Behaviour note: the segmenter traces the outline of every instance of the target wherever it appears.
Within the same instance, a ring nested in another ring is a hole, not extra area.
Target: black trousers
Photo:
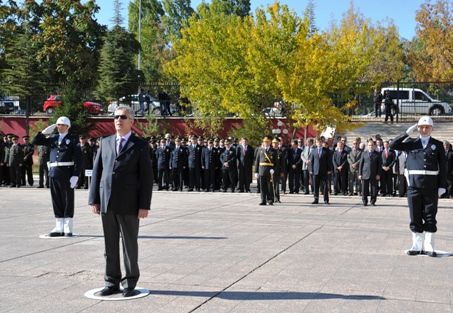
[[[400,197],[402,197],[406,195],[407,191],[407,181],[404,175],[398,175],[398,193]]]
[[[237,173],[236,175],[237,170],[236,169],[226,168],[224,169],[222,169],[222,173],[223,189],[224,191],[228,189],[230,187],[233,192],[234,192],[235,189],[237,184]]]
[[[11,185],[17,186],[21,186],[22,170],[22,166],[16,165],[11,165],[13,166],[9,167],[10,173],[10,181]]]
[[[416,188],[409,187],[408,189],[407,196],[410,213],[410,229],[414,232],[421,233],[425,231],[433,233],[437,231],[437,223],[436,218],[438,206],[438,194],[437,190],[416,189]]]
[[[2,167],[2,181],[5,185],[9,185],[11,181],[10,176],[10,167],[5,164]]]
[[[290,192],[294,192],[298,193],[300,189],[301,175],[301,171],[299,167],[296,167],[296,169],[293,169],[292,166],[290,166],[288,172],[289,188]]]
[[[184,170],[180,168],[174,168],[170,171],[172,171],[172,181],[173,189],[181,190],[183,189],[184,179]]]
[[[61,177],[57,178],[49,177],[50,189],[54,214],[56,218],[73,218],[74,214],[74,189],[70,188],[70,184],[69,177]]]
[[[269,202],[273,203],[274,201],[273,187],[273,183],[271,181],[271,177],[270,172],[269,174],[261,175],[259,176],[260,184],[261,202],[264,203]]]
[[[201,169],[193,168],[189,168],[189,188],[193,189],[194,187],[198,190],[200,189],[201,177],[201,172],[200,174]]]
[[[371,203],[375,203],[377,198],[378,188],[377,184],[377,180],[373,178],[374,179],[362,179],[362,200],[366,203],[368,203],[368,196],[370,196],[370,201]]]
[[[381,192],[382,194],[391,195],[393,194],[393,174],[391,169],[387,170],[389,171],[382,171],[381,182]]]
[[[245,166],[240,166],[239,169],[239,185],[238,189],[242,191],[250,191],[250,177],[252,172],[252,168],[244,167]]]
[[[391,111],[387,111],[387,110],[386,108],[385,115],[385,122],[389,121],[388,120],[389,117],[391,122],[392,124],[393,122],[393,113],[392,115]]]
[[[273,175],[273,196],[275,197],[275,201],[280,201],[280,193],[279,188],[280,190],[280,184],[281,174],[276,171],[275,171]]]
[[[169,169],[167,168],[161,168],[159,169],[158,170],[158,188],[160,189],[164,188],[168,188],[169,180]]]
[[[22,168],[22,173],[21,178],[22,176],[21,182],[22,180],[22,185],[26,185],[26,182],[28,182],[29,186],[33,186],[34,182],[32,170],[32,165],[23,165]]]
[[[303,171],[303,175],[304,191],[307,195],[310,191],[310,182],[311,176],[308,169],[304,170]]]
[[[215,190],[216,174],[216,170],[215,168],[211,168],[209,169],[205,169],[204,172],[205,189],[208,191],[211,190]]]
[[[355,193],[353,192],[359,193],[361,190],[361,184],[359,179],[358,178],[358,172],[353,172],[349,171],[348,175],[349,187],[348,189],[349,193]]]
[[[139,220],[137,215],[121,215],[109,210],[101,215],[105,245],[105,257],[106,263],[104,279],[106,287],[118,287],[120,282],[124,288],[135,288],[140,275],[138,264],[138,242]],[[122,277],[120,262],[120,252],[119,248],[120,234],[122,243],[125,273],[125,277]]]
[[[39,186],[44,186],[44,177],[45,179],[45,186],[48,187],[49,187],[49,181],[48,172],[48,168],[46,163],[42,164],[40,164],[39,169]]]
[[[324,202],[325,201],[329,201],[329,189],[328,176],[320,175],[313,175],[314,196],[314,198],[317,202],[319,199],[319,191],[321,184],[323,189]]]
[[[347,177],[348,179],[347,172],[344,170],[340,171],[335,172],[334,179],[334,192],[337,193],[341,193],[345,194],[347,191]]]
[[[382,112],[381,111],[381,103],[376,103],[374,104],[375,108],[375,117],[381,117]]]

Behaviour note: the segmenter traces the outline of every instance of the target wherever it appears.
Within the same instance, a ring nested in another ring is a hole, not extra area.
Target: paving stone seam
[[[294,242],[271,257],[262,263],[255,267],[238,279],[227,286],[210,297],[204,301],[188,312],[189,313],[195,312],[197,310],[215,298],[222,293],[229,289],[235,285],[239,282],[246,278],[254,272],[261,268],[293,247],[316,232],[324,227],[324,225],[321,225],[299,239]]]

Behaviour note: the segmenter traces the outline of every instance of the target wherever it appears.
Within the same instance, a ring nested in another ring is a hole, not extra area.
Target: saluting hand
[[[93,213],[98,214],[100,214],[100,205],[98,204],[93,204],[92,206],[91,204],[91,209]]]

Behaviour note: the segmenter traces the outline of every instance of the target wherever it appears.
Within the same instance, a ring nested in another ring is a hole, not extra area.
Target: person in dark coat
[[[19,188],[21,186],[22,178],[22,170],[24,159],[24,153],[22,147],[18,141],[18,136],[14,135],[12,138],[12,144],[9,150],[8,162],[8,166],[10,170],[11,183],[10,187],[15,187]]]
[[[274,185],[273,176],[275,172],[275,167],[277,160],[277,153],[271,146],[271,141],[269,137],[264,137],[263,140],[262,147],[259,149],[255,165],[255,177],[260,180],[261,196],[261,200],[260,205],[267,205],[265,204],[273,205],[274,202],[273,183]]]
[[[196,188],[196,191],[200,191],[201,185],[201,178],[202,172],[201,161],[202,149],[203,147],[197,144],[198,138],[196,135],[191,138],[191,143],[188,147],[188,157],[189,179],[189,187],[188,191],[192,191]]]
[[[446,162],[447,166],[446,167],[446,171],[447,189],[446,193],[443,196],[443,198],[449,198],[453,196],[452,191],[453,193],[453,151],[452,146],[449,142],[445,140],[443,144],[444,144],[444,148],[446,152]]]
[[[382,169],[380,182],[381,190],[381,196],[392,196],[394,193],[393,182],[392,177],[393,179],[393,167],[396,161],[396,152],[389,148],[389,141],[384,141],[383,144],[384,149],[381,153],[382,163]]]
[[[34,145],[30,144],[29,137],[30,136],[23,136],[23,139],[24,143],[22,144],[22,148],[24,156],[23,164],[22,168],[21,181],[22,185],[26,186],[26,182],[28,182],[29,186],[33,186],[34,182],[33,175],[33,163]]]
[[[2,186],[4,182],[4,174],[5,156],[5,143],[4,138],[5,138],[1,133],[0,135],[0,186]]]
[[[85,170],[90,169],[92,169],[93,163],[93,157],[92,150],[90,146],[86,137],[82,135],[79,138],[79,142],[78,147],[80,148],[81,152],[81,158],[82,162],[81,163],[81,167],[78,181],[77,188],[79,189],[81,188],[88,189],[88,178],[85,174]]]
[[[187,168],[188,154],[186,147],[182,146],[180,138],[175,138],[175,146],[171,153],[171,157],[170,166],[173,185],[172,191],[178,191],[176,190],[182,191],[184,186],[184,173]]]
[[[287,162],[286,155],[281,147],[279,139],[275,138],[272,141],[272,147],[276,152],[276,159],[274,167],[274,173],[272,177],[273,185],[273,194],[275,202],[280,203],[281,203],[280,198],[280,179],[282,175],[282,171],[286,170]]]
[[[381,117],[382,111],[381,113],[381,108],[383,97],[381,93],[378,89],[376,89],[374,95],[374,99],[373,99],[375,111],[375,117]]]
[[[225,151],[221,154],[220,159],[222,165],[223,187],[223,191],[226,192],[228,188],[231,188],[231,192],[234,192],[237,184],[237,158],[236,149],[232,145],[229,139],[225,139]]]
[[[252,177],[254,157],[254,150],[248,143],[248,138],[243,137],[240,144],[237,148],[237,154],[239,174],[239,192],[250,192],[250,185],[252,181]]]
[[[74,202],[74,189],[77,184],[81,166],[81,150],[77,146],[79,136],[69,133],[71,122],[67,117],[62,116],[57,119],[56,124],[52,124],[36,135],[32,142],[35,145],[44,145],[48,146],[50,150],[49,163],[49,178],[51,195],[56,224],[54,228],[48,235],[52,237],[61,236],[72,236],[73,230]],[[59,134],[52,134],[56,128]]]
[[[390,145],[390,149],[407,152],[406,167],[406,175],[408,183],[407,199],[410,211],[410,229],[412,233],[412,247],[405,252],[409,255],[427,254],[432,257],[437,256],[434,246],[434,235],[437,231],[437,222],[436,218],[438,203],[438,199],[446,192],[447,184],[446,178],[447,172],[446,156],[444,147],[441,141],[434,139],[431,135],[433,128],[433,120],[428,116],[424,116],[419,119],[418,123],[408,128],[405,133],[395,138]],[[415,139],[408,138],[417,128],[421,136]]]
[[[290,194],[299,193],[300,188],[301,176],[302,165],[302,161],[301,157],[302,149],[299,148],[298,144],[298,140],[293,140],[291,148],[287,152],[287,163],[288,169],[287,167]]]
[[[323,188],[324,203],[329,205],[329,194],[328,175],[331,174],[333,165],[331,155],[328,148],[323,147],[323,140],[320,138],[316,138],[316,146],[312,150],[310,156],[310,160],[312,173],[313,177],[314,193],[314,200],[312,204],[319,204],[319,194],[320,184]]]
[[[349,185],[348,190],[350,196],[355,195],[361,192],[360,180],[358,178],[358,171],[363,151],[359,147],[359,143],[356,138],[352,144],[352,148],[351,152],[349,152],[347,157],[349,170],[348,175],[348,179]]]
[[[39,181],[38,188],[45,188],[43,187],[49,188],[48,166],[49,158],[49,147],[44,145],[39,145],[38,148],[38,152],[39,174]]]
[[[161,138],[160,142],[160,146],[156,150],[156,155],[158,175],[158,189],[159,191],[164,189],[169,191],[170,170],[171,148],[166,145],[166,140]]]
[[[389,93],[386,91],[384,98],[385,112],[385,123],[387,123],[388,119],[389,117],[391,122],[393,125],[393,116],[392,109],[393,109],[395,105]]]
[[[122,297],[130,297],[137,294],[135,288],[140,275],[138,263],[138,244],[139,220],[147,217],[151,206],[152,190],[153,181],[151,163],[149,156],[149,146],[146,141],[134,135],[131,131],[133,123],[133,112],[129,107],[121,106],[115,110],[114,116],[115,134],[102,139],[94,165],[88,201],[93,213],[101,215],[105,247],[105,259],[106,263],[104,279],[106,287],[99,292],[99,296],[108,296],[120,292],[119,285],[123,286]],[[120,261],[120,250],[119,245],[120,237],[122,242],[125,275],[122,276]]]
[[[377,198],[377,185],[381,175],[382,171],[382,159],[380,154],[375,149],[375,144],[373,140],[369,140],[367,144],[367,150],[362,153],[362,157],[359,166],[358,172],[359,178],[362,183],[362,201],[364,206],[368,206],[368,196],[370,196],[370,203],[374,206],[376,202]]]
[[[216,148],[214,148],[214,141],[209,138],[207,147],[204,147],[202,151],[202,168],[204,172],[205,191],[209,192],[210,191],[215,191],[216,173],[220,165],[220,161],[219,150]]]
[[[347,160],[348,154],[344,147],[344,142],[340,140],[337,144],[337,149],[333,152],[332,163],[333,161],[334,179],[334,194],[342,193],[343,195],[347,195],[347,186],[348,188],[347,180],[348,176],[349,164]]]

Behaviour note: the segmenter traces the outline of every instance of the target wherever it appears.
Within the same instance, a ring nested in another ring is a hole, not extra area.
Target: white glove
[[[441,197],[446,191],[446,189],[444,188],[438,188],[438,197]]]
[[[270,174],[273,175],[274,174],[274,170],[272,169],[270,169]]]
[[[414,124],[414,125],[410,127],[406,130],[406,134],[409,135],[410,135],[417,130],[418,125],[416,124]]]
[[[43,130],[42,131],[41,133],[45,135],[51,135],[56,127],[57,125],[55,124],[53,124],[47,127]]]
[[[259,178],[259,173],[255,173],[255,178]]]
[[[72,176],[70,179],[70,188],[74,189],[76,186],[78,181],[78,177],[76,176]]]

